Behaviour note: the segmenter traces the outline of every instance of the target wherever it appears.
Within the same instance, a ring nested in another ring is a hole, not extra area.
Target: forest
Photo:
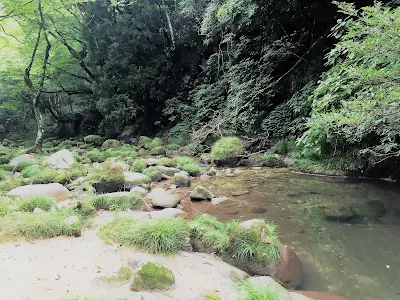
[[[194,155],[208,152],[215,141],[222,137],[237,136],[243,140],[248,154],[269,152],[286,155],[302,170],[322,173],[326,170],[340,170],[348,174],[396,179],[399,175],[400,135],[399,124],[400,76],[400,10],[398,1],[358,1],[354,3],[308,0],[181,0],[177,1],[163,0],[2,0],[0,8],[0,138],[17,142],[33,141],[30,152],[41,152],[43,142],[49,139],[66,139],[95,134],[107,138],[117,138],[127,143],[137,144],[139,136],[159,137]]]

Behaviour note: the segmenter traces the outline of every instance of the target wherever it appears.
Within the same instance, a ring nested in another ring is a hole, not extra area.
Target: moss
[[[201,185],[197,185],[190,194],[190,198],[194,200],[211,200],[213,197],[212,193],[207,189]]]
[[[101,136],[97,135],[89,135],[84,137],[84,142],[87,144],[92,144],[96,146],[101,146],[104,140]]]
[[[212,148],[211,155],[214,160],[224,160],[232,158],[236,158],[244,153],[244,146],[243,141],[236,137],[225,137],[220,139],[214,144]]]
[[[197,177],[201,175],[201,171],[199,166],[195,164],[187,164],[182,167],[182,170],[188,172],[190,176]]]
[[[101,150],[116,149],[120,148],[121,147],[121,143],[117,140],[113,139],[109,139],[105,141],[104,142],[101,147]]]
[[[0,169],[0,181],[5,179],[6,178],[6,174],[4,170],[2,169]]]
[[[150,154],[155,156],[160,155],[165,155],[166,153],[166,151],[164,147],[162,146],[159,146],[152,148]]]
[[[99,279],[102,282],[112,286],[118,284],[124,283],[129,281],[131,278],[133,274],[131,269],[127,266],[122,266],[116,274],[113,274],[109,276],[100,276]]]
[[[125,195],[112,195],[107,194],[99,195],[94,196],[89,200],[96,209],[103,209],[107,210],[116,211],[131,209],[136,209],[142,206],[143,204],[142,196],[137,193],[128,193]]]
[[[176,161],[173,159],[165,157],[163,157],[158,160],[157,165],[168,167],[176,167],[177,165]]]
[[[134,291],[155,290],[161,290],[166,289],[175,283],[174,274],[168,269],[156,263],[151,262],[147,262],[141,266],[139,270],[135,273],[133,281],[130,288]]]
[[[222,298],[218,293],[214,291],[211,291],[209,292],[205,295],[204,300],[222,300]]]
[[[142,173],[151,178],[151,181],[156,182],[161,181],[163,177],[162,174],[162,173],[158,167],[150,167],[143,170]]]
[[[138,172],[142,172],[147,166],[146,160],[144,159],[135,159],[132,165],[132,167],[133,171]]]
[[[29,212],[33,212],[35,208],[39,208],[45,211],[49,211],[55,201],[53,197],[47,196],[33,196],[29,197],[25,197],[21,199],[18,203],[18,210]]]

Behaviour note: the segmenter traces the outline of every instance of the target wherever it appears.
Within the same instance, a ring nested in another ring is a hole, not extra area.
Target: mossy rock
[[[141,173],[137,172],[126,172],[124,173],[125,177],[125,184],[126,188],[131,188],[138,185],[150,183],[152,181],[150,177]]]
[[[158,167],[150,167],[145,169],[144,169],[142,173],[149,177],[150,177],[152,182],[157,182],[161,181],[163,177],[162,173]]]
[[[136,172],[141,172],[147,167],[147,163],[145,159],[135,159],[132,164],[132,165],[131,169]]]
[[[97,146],[102,146],[104,140],[101,136],[97,135],[89,135],[84,137],[84,142],[87,144],[89,144]]]
[[[102,144],[101,149],[104,150],[113,149],[117,149],[121,147],[123,145],[118,140],[112,139],[108,139]]]
[[[236,158],[244,153],[244,144],[242,140],[240,138],[236,137],[225,137],[220,139],[213,145],[211,153],[211,157],[216,161],[222,161],[231,159]]]
[[[165,157],[158,159],[157,165],[168,167],[176,167],[177,165],[176,161],[173,159]]]
[[[210,200],[214,197],[212,193],[207,189],[204,187],[200,185],[197,185],[190,194],[191,201],[192,200],[199,200],[197,201],[206,200]]]
[[[11,146],[14,144],[11,140],[7,139],[5,139],[2,141],[2,145],[6,147]]]
[[[163,290],[168,288],[175,283],[175,278],[173,273],[168,269],[154,262],[147,262],[142,265],[139,268],[134,274],[134,278],[131,284],[130,289],[133,291]]]
[[[107,162],[108,163],[103,163],[100,171],[101,172],[97,173],[95,180],[97,181],[93,185],[97,192],[102,193],[115,192],[119,190],[123,187],[125,182],[125,178],[123,170],[121,166]]]
[[[162,146],[158,146],[151,149],[150,154],[154,156],[162,155],[166,155],[166,151],[164,147]]]
[[[186,172],[189,173],[190,176],[197,177],[201,175],[201,170],[199,166],[197,164],[193,163],[189,163],[182,166],[181,169]]]
[[[173,167],[157,166],[158,170],[159,169],[161,173],[166,175],[168,176],[172,176],[177,173],[181,172],[181,170]]]
[[[191,185],[191,181],[189,177],[189,176],[185,175],[187,174],[183,172],[179,173],[175,173],[173,179],[174,177],[174,182],[176,186],[181,187],[190,187]]]
[[[126,283],[130,280],[133,274],[132,270],[127,266],[123,266],[117,271],[119,272],[115,272],[108,274],[101,274],[98,278],[99,281],[109,286],[114,286],[112,287],[124,285]]]

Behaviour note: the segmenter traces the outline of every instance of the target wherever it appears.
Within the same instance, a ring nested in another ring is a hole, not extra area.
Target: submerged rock
[[[168,288],[175,283],[175,277],[173,273],[167,268],[155,262],[147,261],[139,266],[134,272],[133,278],[133,282],[131,283],[130,288],[133,291],[163,290]]]
[[[191,201],[192,200],[200,200],[198,201],[205,200],[210,200],[214,197],[212,193],[207,189],[204,187],[200,185],[199,185],[194,188],[194,189],[190,194]]]
[[[68,169],[73,163],[74,165],[75,160],[72,153],[69,150],[65,149],[57,152],[53,154],[46,159],[45,158],[44,163],[48,164],[49,167],[55,169]]]
[[[152,200],[152,205],[155,207],[170,208],[174,208],[180,203],[180,199],[175,195],[172,195],[171,192],[161,188],[154,188],[147,196],[148,198]]]
[[[15,188],[7,193],[7,195],[14,196],[26,197],[33,196],[45,196],[47,195],[53,197],[57,201],[61,201],[69,199],[70,194],[69,190],[64,186],[58,183],[51,183],[49,184],[41,184],[27,185]]]
[[[352,210],[358,217],[363,218],[376,219],[385,215],[387,211],[383,203],[379,201],[376,200],[373,200],[362,203],[353,204],[351,207]]]

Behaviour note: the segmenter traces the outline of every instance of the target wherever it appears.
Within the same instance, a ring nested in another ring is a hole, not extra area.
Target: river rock
[[[19,165],[19,164],[24,162],[27,163],[32,163],[32,164],[36,163],[36,161],[33,155],[29,154],[23,154],[11,160],[9,163],[10,166],[15,167]]]
[[[148,198],[152,200],[152,205],[155,207],[170,208],[174,208],[180,203],[180,199],[175,195],[172,195],[171,192],[161,188],[154,188],[147,196]]]
[[[336,203],[330,203],[326,205],[319,205],[317,208],[318,212],[317,213],[324,217],[326,220],[331,221],[346,221],[354,217],[355,217],[355,213],[353,211],[350,206],[348,206]]]
[[[63,149],[53,154],[44,160],[44,163],[47,163],[50,168],[57,169],[67,169],[73,164],[74,164],[75,160],[72,153],[68,150],[67,149]]]
[[[262,289],[265,288],[269,288],[267,289],[272,290],[278,295],[277,299],[282,300],[291,300],[291,297],[288,291],[282,286],[278,283],[272,278],[268,276],[262,276],[258,277],[251,277],[247,280],[253,287]]]
[[[351,208],[352,210],[358,217],[363,218],[376,219],[385,215],[387,211],[383,203],[379,201],[375,200],[371,200],[363,203],[357,203],[352,205]]]
[[[133,281],[130,286],[131,291],[141,291],[162,290],[168,288],[175,283],[175,277],[173,273],[167,268],[155,262],[150,261],[146,261],[140,265],[134,272],[133,277]]]
[[[138,186],[134,186],[136,187],[131,188],[130,193],[137,193],[143,196],[145,196],[147,194],[147,190],[142,187]]]
[[[179,173],[175,173],[173,179],[174,177],[174,182],[176,186],[181,187],[189,187],[191,186],[191,182],[190,178],[186,173],[182,172],[177,172]]]
[[[346,300],[346,299],[333,293],[328,292],[310,291],[297,291],[289,293],[292,295],[292,299],[295,300],[304,300],[308,299],[317,300]],[[299,298],[299,296],[302,296],[307,298]]]
[[[185,214],[181,209],[173,208],[165,208],[165,209],[158,211],[151,211],[150,213],[150,217],[154,219],[166,218],[173,217],[177,217]]]
[[[281,261],[279,262],[277,271],[273,276],[283,283],[286,288],[295,289],[300,288],[303,282],[304,278],[304,269],[303,265],[293,250],[292,250],[286,245],[280,244],[280,251]]]
[[[200,200],[198,201],[205,200],[210,200],[213,198],[213,194],[207,189],[204,187],[200,185],[199,185],[194,188],[194,189],[190,194],[191,201],[192,200]]]
[[[61,184],[57,183],[51,183],[49,184],[41,184],[27,185],[15,188],[7,193],[7,195],[24,197],[35,196],[49,196],[53,197],[57,201],[61,201],[69,199],[70,194],[69,190]]]

